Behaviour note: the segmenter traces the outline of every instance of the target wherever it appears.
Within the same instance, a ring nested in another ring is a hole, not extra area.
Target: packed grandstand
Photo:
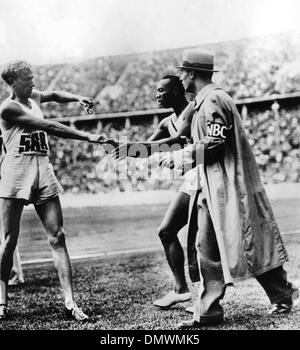
[[[294,98],[287,104],[279,103],[279,108],[272,108],[270,103],[260,104],[250,103],[257,98],[263,98],[267,101],[270,96],[287,94],[300,92],[300,33],[284,33],[264,37],[204,45],[215,53],[215,63],[221,72],[215,75],[215,79],[237,102],[245,99],[246,113],[243,113],[244,122],[264,183],[291,182],[300,182],[300,150],[299,98]],[[147,118],[147,111],[157,108],[155,97],[157,81],[165,74],[176,74],[175,66],[179,63],[183,48],[177,49],[127,55],[101,57],[81,62],[60,64],[36,67],[36,87],[41,90],[63,90],[92,97],[96,102],[94,118],[101,123],[91,123],[91,119],[80,125],[86,130],[104,132],[110,139],[122,135],[129,140],[145,140],[151,135],[157,124],[157,118]],[[126,178],[111,176],[123,170],[105,155],[99,146],[77,141],[58,139],[51,136],[50,141],[52,162],[59,180],[66,191],[96,193],[102,191],[140,191],[150,189],[167,189],[178,185],[176,181],[168,180],[147,180],[149,169],[142,161],[130,160]],[[86,115],[85,111],[75,103],[63,105],[49,103],[43,107],[46,118],[64,117],[68,120],[75,116]],[[144,117],[135,118],[127,126],[120,112],[132,112],[144,110]],[[0,82],[0,96],[1,102],[9,93],[3,82]],[[116,118],[105,119],[105,113],[116,113]]]

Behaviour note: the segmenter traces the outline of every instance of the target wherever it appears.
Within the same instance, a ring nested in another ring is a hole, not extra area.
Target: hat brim
[[[209,72],[219,72],[220,70],[213,69],[213,70],[201,68],[199,68],[188,66],[176,66],[175,68],[183,69],[192,70],[204,71]]]

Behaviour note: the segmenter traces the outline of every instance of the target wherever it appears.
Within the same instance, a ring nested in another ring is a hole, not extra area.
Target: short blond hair
[[[2,79],[9,85],[10,85],[14,82],[13,81],[17,79],[20,74],[26,72],[30,71],[31,72],[33,71],[33,67],[28,62],[18,60],[20,61],[13,61],[6,64],[4,66],[2,70],[1,75]]]

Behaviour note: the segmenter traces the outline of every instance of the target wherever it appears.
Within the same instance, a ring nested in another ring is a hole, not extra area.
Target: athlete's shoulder
[[[2,103],[0,106],[0,117],[5,119],[10,117],[11,115],[15,115],[15,113],[20,113],[21,109],[22,110],[19,104],[15,101],[9,98],[2,102]]]
[[[172,112],[172,114],[162,119],[159,124],[159,127],[163,128],[163,127],[167,128],[173,117],[174,112],[173,114]]]
[[[0,106],[0,108],[1,112],[6,110],[10,110],[16,108],[18,108],[18,104],[13,100],[10,98],[8,98],[2,102]]]
[[[0,107],[1,109],[4,108],[12,102],[13,101],[9,98],[6,98],[5,100],[1,102]]]
[[[165,122],[169,123],[175,120],[177,120],[177,117],[175,112],[171,113],[167,118],[169,119]]]
[[[184,118],[188,115],[193,114],[194,110],[196,104],[195,101],[190,101],[183,110],[179,116]]]

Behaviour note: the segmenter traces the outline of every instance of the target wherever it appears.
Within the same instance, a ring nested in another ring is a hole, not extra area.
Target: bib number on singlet
[[[20,138],[19,153],[28,152],[38,152],[47,153],[47,152],[49,148],[47,144],[45,132],[41,131],[39,131],[29,134],[22,134]]]

